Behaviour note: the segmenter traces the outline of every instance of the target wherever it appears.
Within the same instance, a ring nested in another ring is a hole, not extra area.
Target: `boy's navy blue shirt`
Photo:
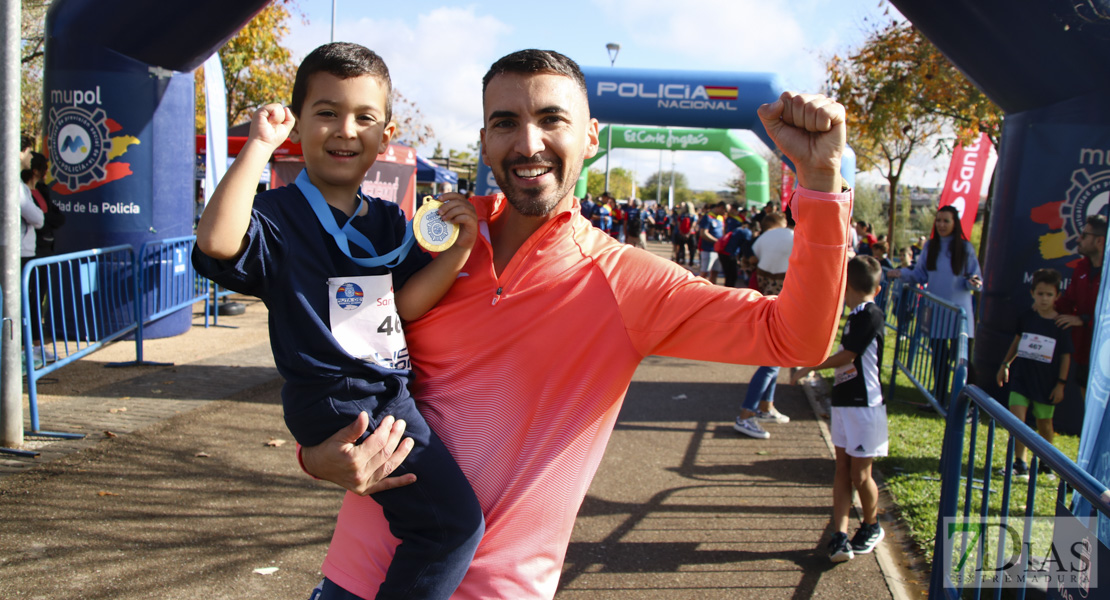
[[[395,401],[407,397],[411,371],[387,369],[352,356],[341,347],[330,330],[328,278],[390,274],[388,267],[367,268],[357,265],[339,249],[331,235],[325,231],[302,193],[294,184],[256,195],[247,234],[248,246],[236,261],[218,261],[194,248],[192,259],[197,271],[227,289],[261,298],[269,310],[269,335],[277,369],[285,380],[282,393],[286,424],[303,445],[316,445],[353,420],[364,407],[346,401],[369,399],[380,411]],[[375,198],[368,198],[368,213],[354,218],[351,224],[371,241],[379,255],[390,251],[400,245],[406,230],[406,218],[398,205]],[[394,290],[399,290],[409,277],[432,259],[414,245],[402,263],[392,270]],[[342,224],[348,217],[333,207],[332,214]],[[366,256],[352,244],[353,255]],[[377,423],[379,416],[370,410],[371,419]]]
[[[831,395],[831,405],[839,407],[864,407],[881,405],[884,401],[881,394],[880,367],[882,360],[884,340],[884,314],[873,301],[867,301],[854,308],[848,316],[841,338],[841,348],[853,352],[856,356],[851,364],[837,369],[836,378]]]
[[[1040,316],[1033,308],[1018,316],[1016,336],[1038,336],[1045,340],[1053,340],[1052,344],[1051,361],[1045,361],[1042,357],[1038,358],[1022,356],[1022,346],[1019,342],[1019,353],[1012,363],[1010,369],[1010,391],[1015,392],[1033,401],[1047,404],[1052,390],[1060,376],[1060,364],[1063,354],[1071,354],[1073,350],[1072,337],[1070,332],[1056,325],[1055,320]]]

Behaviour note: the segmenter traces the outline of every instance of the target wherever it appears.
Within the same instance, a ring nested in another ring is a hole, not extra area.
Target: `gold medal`
[[[425,196],[422,205],[417,209],[413,222],[413,232],[417,242],[425,249],[430,252],[441,252],[451,247],[455,242],[458,236],[459,228],[456,224],[443,221],[438,213],[438,209],[443,203],[435,200],[430,196]]]

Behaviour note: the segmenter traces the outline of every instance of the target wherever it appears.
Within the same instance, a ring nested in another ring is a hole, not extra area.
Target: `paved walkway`
[[[150,360],[175,361],[174,367],[104,369],[104,363],[134,358],[134,344],[118,343],[55,373],[54,382],[41,386],[41,420],[45,429],[89,432],[86,440],[47,443],[31,440],[43,455],[35,459],[0,458],[0,599],[100,598],[111,599],[305,598],[316,581],[342,494],[334,486],[306,478],[297,468],[277,398],[279,383],[267,345],[264,306],[252,302],[244,316],[220,319],[238,329],[196,327],[176,338],[148,341],[143,354]],[[558,598],[838,598],[881,599],[905,597],[899,576],[887,565],[885,576],[874,553],[834,567],[822,554],[831,503],[829,483],[833,465],[820,422],[800,388],[780,384],[777,406],[793,418],[790,424],[769,426],[773,438],[763,441],[740,437],[730,428],[752,368],[651,357],[638,370],[604,460],[578,517]],[[279,569],[268,576],[253,571],[265,566]]]

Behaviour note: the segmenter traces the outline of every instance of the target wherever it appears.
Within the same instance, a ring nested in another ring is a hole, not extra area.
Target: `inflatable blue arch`
[[[59,253],[123,244],[138,248],[145,242],[192,234],[195,160],[195,111],[193,70],[215,52],[263,7],[267,0],[163,2],[140,0],[55,0],[48,12],[43,106],[45,145],[50,157],[54,201],[68,214],[64,234],[58,236],[56,248]],[[147,330],[148,338],[182,334],[191,324],[190,309],[162,318]]]

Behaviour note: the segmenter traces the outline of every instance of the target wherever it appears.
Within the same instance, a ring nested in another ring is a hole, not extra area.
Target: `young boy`
[[[476,240],[477,222],[474,208],[457,193],[442,197],[441,219],[461,226],[457,242],[433,259],[410,244],[404,215],[397,205],[360,194],[361,181],[379,153],[385,151],[396,128],[391,121],[391,83],[387,67],[377,54],[357,44],[335,43],[319,47],[305,58],[296,75],[290,108],[273,103],[256,111],[245,147],[220,183],[199,222],[193,261],[198,271],[226,288],[260,297],[268,307],[271,344],[277,368],[285,380],[282,396],[286,424],[300,445],[315,446],[368,412],[371,431],[388,416],[404,421],[415,446],[398,473],[416,473],[415,484],[374,494],[389,520],[391,532],[401,541],[377,597],[448,598],[462,580],[484,531],[481,509],[465,476],[417,410],[408,389],[412,373],[400,321],[418,319],[449,290]],[[286,137],[301,144],[306,166],[294,185],[253,195],[265,163]]]
[[[887,417],[879,377],[884,341],[884,315],[874,302],[882,277],[881,265],[873,256],[859,255],[850,260],[847,267],[845,305],[852,308],[843,331],[839,350],[816,367],[800,370],[793,375],[791,382],[795,383],[816,369],[835,368],[835,381],[832,390],[831,434],[836,454],[836,463],[833,494],[833,526],[837,529],[827,547],[831,562],[842,562],[852,559],[854,555],[870,553],[885,535],[877,520],[878,489],[871,473],[873,458],[888,455]],[[850,541],[847,534],[853,486],[859,494],[863,512],[861,525]]]
[[[1062,277],[1059,272],[1052,269],[1039,269],[1033,273],[1031,282],[1032,308],[1018,317],[1016,334],[996,376],[999,387],[1010,382],[1009,410],[1024,422],[1032,399],[1032,410],[1039,434],[1050,443],[1054,441],[1053,417],[1055,406],[1063,400],[1073,346],[1070,332],[1058,326],[1054,320],[1059,316],[1054,307]],[[1028,478],[1027,449],[1017,442],[1013,472],[1019,478]],[[1051,477],[1051,471],[1042,462],[1038,471]]]

